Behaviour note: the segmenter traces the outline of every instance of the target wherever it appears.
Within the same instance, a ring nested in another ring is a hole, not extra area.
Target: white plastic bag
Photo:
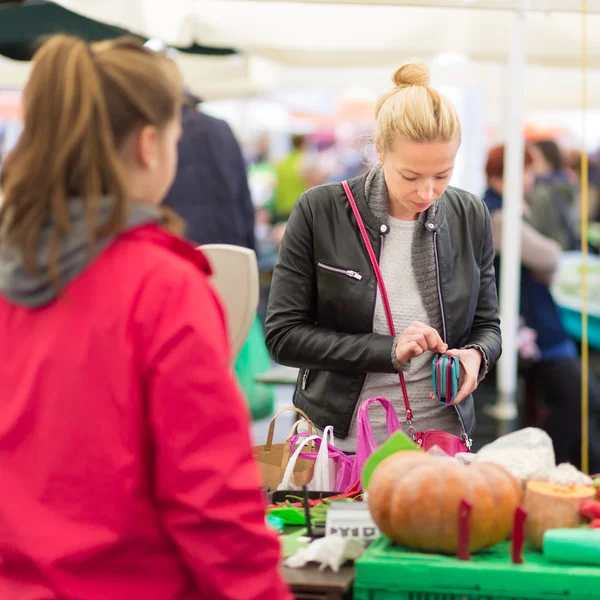
[[[568,463],[560,463],[555,469],[551,471],[547,480],[549,483],[566,486],[581,486],[592,485],[593,481],[591,477],[587,476],[572,465]]]
[[[333,460],[329,460],[329,445],[335,446],[334,440],[333,427],[328,425],[323,431],[322,439],[315,464],[314,472],[314,476],[308,486],[309,490],[326,492],[335,491],[336,475],[336,466]]]
[[[324,429],[314,468],[314,474],[312,479],[307,485],[308,491],[322,491],[324,492],[335,491],[336,473],[335,461],[329,459],[328,443],[333,444],[333,427],[329,426]],[[300,439],[300,442],[295,450],[288,463],[281,483],[277,489],[280,490],[298,490],[301,486],[297,486],[293,478],[293,473],[296,462],[305,445],[310,441],[319,439],[319,436],[308,436]]]
[[[296,484],[293,478],[293,473],[296,462],[305,445],[310,441],[320,439],[318,436],[309,436],[302,438],[293,454],[290,458],[286,467],[282,480],[277,489],[278,490],[297,490],[301,488]]]
[[[547,481],[551,472],[556,468],[554,450],[551,438],[541,429],[531,427],[516,431],[501,437],[480,449],[474,457],[473,462],[489,462],[501,465],[506,468],[523,483],[529,480],[538,480]]]
[[[357,560],[364,552],[366,543],[362,540],[354,538],[344,538],[340,536],[327,536],[315,540],[308,546],[300,549],[292,556],[285,561],[285,566],[292,568],[302,568],[311,562],[320,563],[320,572],[329,567],[335,572],[339,572],[340,567],[348,560]]]

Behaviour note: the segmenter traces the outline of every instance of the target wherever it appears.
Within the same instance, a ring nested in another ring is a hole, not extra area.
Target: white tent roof
[[[318,4],[311,2],[269,2],[257,0],[218,0],[205,3],[197,12],[203,23],[202,41],[207,44],[232,45],[277,61],[298,65],[363,66],[395,63],[414,56],[429,58],[443,51],[466,54],[472,60],[506,62],[509,52],[511,11],[402,6]],[[582,18],[578,13],[550,12],[533,12],[528,15],[527,47],[529,64],[578,67],[581,61],[580,45]],[[600,38],[590,35],[589,53],[591,65],[600,66]],[[590,14],[588,18],[589,31],[596,31],[600,25],[600,14]]]
[[[367,66],[394,63],[412,56],[427,58],[442,52],[460,52],[477,61],[505,61],[508,56],[511,8],[528,6],[528,62],[536,64],[577,67],[581,59],[580,41],[582,17],[578,10],[582,4],[577,0],[347,0],[344,4],[337,0],[172,0],[160,3],[147,0],[60,0],[61,4],[85,15],[116,24],[152,37],[158,37],[173,45],[186,46],[195,41],[206,45],[229,46],[284,63],[307,66]],[[588,20],[590,33],[600,28],[600,0],[588,0],[589,10]],[[590,36],[589,50],[590,64],[600,67],[600,37]]]
[[[295,66],[285,67],[252,58],[235,56],[227,57],[202,57],[179,54],[178,62],[188,86],[198,95],[208,100],[216,100],[249,96],[275,89],[299,89],[319,86],[341,91],[353,88],[361,88],[366,96],[375,96],[391,86],[391,76],[398,63],[394,62],[379,67],[341,68],[337,69]],[[529,66],[527,72],[525,91],[526,110],[577,110],[581,104],[581,74],[576,70],[566,68]],[[498,64],[486,65],[470,61],[441,68],[434,68],[434,85],[478,86],[482,88],[490,111],[499,113],[508,93],[505,82],[506,67]],[[30,74],[31,64],[0,57],[0,88],[22,88]],[[590,107],[600,107],[600,70],[592,70],[588,76],[588,99]],[[268,72],[267,77],[261,74],[265,68]]]
[[[284,0],[290,3],[343,4],[407,6],[469,8],[476,9],[546,11],[581,12],[582,5],[580,0]],[[600,12],[600,0],[588,0],[587,11],[592,12]]]
[[[279,80],[281,89],[324,87],[340,92],[362,90],[363,96],[375,98],[381,93],[392,86],[391,77],[398,64],[393,63],[377,68],[353,68],[333,69],[309,67],[281,67]],[[566,68],[529,66],[527,70],[525,85],[525,109],[530,112],[544,110],[578,110],[581,106],[581,75],[579,71]],[[436,86],[478,87],[482,90],[487,108],[493,114],[502,115],[507,98],[511,91],[507,86],[507,66],[499,64],[484,64],[468,61],[442,67],[432,64],[432,83]],[[589,107],[600,108],[600,69],[588,72],[588,97]]]
[[[435,62],[440,55],[455,57],[447,67],[434,69],[436,85],[469,85],[482,87],[489,104],[503,105],[507,93],[505,73],[510,40],[511,11],[498,9],[524,6],[524,0],[349,0],[343,3],[338,0],[171,0],[164,2],[143,0],[59,0],[62,5],[86,15],[182,46],[194,42],[223,47],[232,46],[245,52],[239,57],[209,57],[181,54],[179,59],[187,84],[199,95],[209,100],[250,95],[269,89],[330,85],[338,88],[353,82],[379,92],[388,87],[393,70],[406,59],[417,57]],[[574,10],[581,6],[580,0],[528,0],[528,65],[525,93],[526,109],[578,109],[581,104],[581,35],[582,15]],[[590,69],[588,79],[590,107],[600,106],[600,37],[589,34]],[[0,66],[0,85],[8,87],[23,84],[30,67],[11,61],[1,61]],[[588,29],[590,34],[600,28],[600,0],[588,0]]]

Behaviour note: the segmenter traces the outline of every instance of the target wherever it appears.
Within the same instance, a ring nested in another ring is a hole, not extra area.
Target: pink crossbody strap
[[[365,246],[369,256],[376,278],[381,298],[386,315],[389,331],[392,336],[396,335],[392,314],[387,293],[379,265],[369,238],[363,221],[347,181],[343,181],[342,185],[353,212]],[[409,429],[413,429],[413,416],[408,397],[404,375],[400,372],[399,377],[406,413],[406,421]]]

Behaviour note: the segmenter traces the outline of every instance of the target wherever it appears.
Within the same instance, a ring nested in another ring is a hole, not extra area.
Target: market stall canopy
[[[90,41],[110,39],[124,35],[132,35],[143,42],[147,40],[146,36],[137,34],[128,29],[116,26],[85,16],[53,2],[0,0],[0,56],[0,78],[0,87],[18,89],[24,86],[31,70],[30,61],[39,45],[47,37],[56,33],[72,34]],[[185,48],[181,48],[176,59],[190,88],[197,94],[205,98],[216,99],[255,93],[257,88],[249,77],[249,58],[238,56],[234,49],[222,47],[212,47],[193,43]]]
[[[26,3],[0,2],[0,54],[12,59],[29,61],[42,40],[49,35],[56,33],[70,33],[91,41],[112,38],[129,33],[125,30],[110,25],[104,22],[92,20],[50,2],[38,3]]]
[[[459,8],[498,9],[513,10],[581,12],[581,3],[576,0],[284,0],[288,2],[325,4],[399,5],[422,6],[426,7]],[[600,12],[600,0],[588,0],[588,12]]]
[[[207,101],[248,97],[273,90],[288,89],[328,88],[349,95],[374,100],[381,91],[389,88],[392,71],[398,66],[398,61],[377,67],[342,68],[283,66],[251,56],[201,57],[180,53],[176,60],[190,89]],[[528,111],[547,110],[577,110],[581,103],[581,75],[579,70],[559,67],[529,66],[527,70],[525,92],[525,106]],[[506,86],[506,66],[499,64],[486,64],[465,60],[443,67],[436,66],[436,61],[431,61],[435,85],[462,86],[475,86],[482,89],[490,114],[502,114],[502,107],[510,90]],[[18,89],[24,86],[31,70],[31,63],[7,59],[0,56],[0,87]],[[591,107],[600,107],[600,70],[594,69],[589,71],[588,84],[588,99]],[[267,69],[268,76],[261,75]]]
[[[285,1],[257,0],[172,0],[165,2],[142,0],[60,0],[61,4],[77,12],[149,36],[159,37],[172,45],[188,47],[194,43],[219,47],[232,47],[286,64],[309,66],[371,66],[394,63],[413,56],[427,58],[435,56],[442,51],[463,54],[473,60],[506,62],[509,50],[511,10],[529,7],[527,41],[529,64],[578,67],[581,60],[580,42],[582,17],[579,10],[581,3],[575,0],[352,0],[341,3],[336,0],[291,0]],[[591,32],[600,28],[600,0],[589,0],[588,28]],[[600,67],[600,36],[589,36],[589,66]]]
[[[363,98],[374,102],[381,92],[391,87],[391,74],[400,65],[398,61],[378,67],[341,68],[297,67],[280,67],[277,76],[279,89],[327,88],[346,96]],[[507,66],[499,63],[486,64],[450,56],[428,61],[432,72],[432,81],[435,86],[468,87],[480,89],[484,97],[487,111],[502,117],[507,97],[512,91],[507,84]],[[526,111],[578,111],[581,106],[581,73],[579,69],[530,65],[526,69],[524,101]],[[591,69],[588,73],[588,102],[591,107],[600,107],[600,69]]]
[[[337,0],[289,0],[285,2],[267,2],[263,0],[171,0],[164,2],[136,0],[61,0],[59,9],[102,28],[111,35],[124,31],[134,32],[143,38],[155,36],[175,46],[210,51],[212,56],[180,53],[178,60],[187,84],[199,95],[208,100],[248,96],[270,90],[330,85],[340,90],[355,84],[376,93],[388,87],[391,73],[402,61],[416,56],[428,60],[433,67],[435,85],[477,86],[483,89],[491,110],[498,112],[507,94],[505,67],[509,44],[510,11],[497,9],[503,7],[517,8],[525,4],[520,0],[348,0],[343,5]],[[581,14],[573,10],[582,4],[577,0],[529,0],[529,43],[529,64],[526,77],[525,101],[527,110],[577,110],[581,102],[580,50]],[[27,77],[30,68],[0,61],[0,85],[19,88]],[[590,69],[588,81],[589,106],[600,106],[600,70]],[[0,36],[15,36],[16,28],[7,26],[5,0],[0,1]],[[600,0],[588,0],[590,32],[600,21]],[[590,65],[600,67],[600,38],[594,35],[590,42]],[[228,53],[233,46],[244,50],[241,55],[214,56],[217,51]],[[43,6],[12,2],[9,6],[40,10]]]
[[[0,0],[0,54],[16,60],[29,61],[42,41],[50,35],[59,33],[76,35],[89,41],[109,39],[126,35],[137,37],[143,42],[149,38],[136,30],[112,25],[103,18],[97,20],[82,13],[75,12],[54,2],[39,0],[23,0],[16,2],[12,0]],[[178,49],[187,53],[214,56],[225,56],[235,54],[235,50],[221,46],[213,47],[192,43],[187,47]]]

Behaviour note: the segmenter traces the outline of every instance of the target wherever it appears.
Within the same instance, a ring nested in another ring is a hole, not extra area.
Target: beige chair
[[[259,297],[259,277],[257,259],[254,251],[242,247],[223,244],[210,244],[199,247],[209,260],[213,271],[211,281],[220,296],[226,312],[230,340],[232,348],[232,357],[235,361],[245,342],[249,333],[257,312]]]

